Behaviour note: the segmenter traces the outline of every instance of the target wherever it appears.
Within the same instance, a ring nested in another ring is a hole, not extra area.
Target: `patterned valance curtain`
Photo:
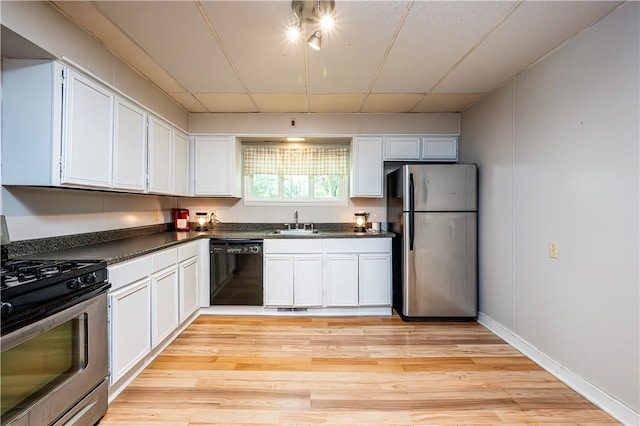
[[[349,150],[345,147],[313,148],[290,148],[276,147],[248,146],[243,149],[243,165],[244,175],[249,176],[255,174],[310,175],[348,175],[349,155]]]

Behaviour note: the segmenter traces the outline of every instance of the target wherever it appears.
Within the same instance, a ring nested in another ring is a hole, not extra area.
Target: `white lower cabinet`
[[[358,277],[359,263],[357,254],[327,254],[326,290],[327,296],[326,305],[330,307],[335,306],[349,306],[353,307],[358,306]]]
[[[293,259],[293,255],[270,255],[264,254],[264,305],[270,307],[270,306],[281,307],[293,307],[294,300],[293,296],[294,286],[293,273],[294,275]]]
[[[329,308],[386,307],[391,307],[391,238],[337,238],[308,240],[304,239],[265,239],[264,244],[264,303],[266,307],[325,307]]]
[[[178,258],[179,262],[178,266],[179,296],[179,322],[182,323],[199,308],[199,270],[198,253],[200,245],[198,241],[184,245],[178,248]]]
[[[110,386],[116,390],[110,390],[110,397],[122,390],[124,386],[140,369],[158,355],[170,340],[176,337],[181,325],[194,316],[199,307],[199,297],[201,241],[194,241],[107,267],[111,286],[109,293],[109,356]]]
[[[152,307],[152,347],[156,347],[161,342],[173,331],[176,329],[179,323],[179,292],[177,258],[177,249],[174,248],[157,253],[152,256],[151,293]]]
[[[151,270],[151,258],[146,256],[108,267],[109,281],[111,285],[108,298],[109,302],[109,358],[110,384],[112,385],[119,380],[130,370],[151,352],[151,288],[149,275]]]
[[[326,281],[327,295],[327,306],[358,306],[362,307],[377,306],[391,306],[391,238],[385,238],[365,239],[351,238],[345,239],[327,239],[325,245],[328,272]]]
[[[391,305],[391,287],[390,285],[392,277],[391,264],[391,254],[385,253],[368,253],[359,255],[359,306],[382,306]]]
[[[263,244],[264,260],[264,306],[269,307],[311,307],[323,305],[323,284],[322,240],[290,239],[266,239]]]
[[[179,323],[178,300],[179,289],[178,286],[178,271],[175,265],[152,275],[151,279],[152,301],[153,310],[152,311],[152,346],[155,347],[167,337],[170,333],[176,329]]]
[[[321,307],[323,304],[323,267],[321,254],[311,254],[309,255],[296,255],[293,257],[294,267],[294,307]]]
[[[110,377],[111,385],[116,382],[137,363],[145,357],[151,351],[150,314],[150,282],[147,278],[110,293],[109,297],[110,319],[110,349],[109,353]]]
[[[265,270],[264,279],[264,305],[268,307],[319,307],[323,305],[322,264],[322,254],[306,254],[300,255],[284,254],[264,255]]]

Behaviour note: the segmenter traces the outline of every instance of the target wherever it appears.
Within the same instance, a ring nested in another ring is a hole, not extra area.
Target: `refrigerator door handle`
[[[415,206],[415,193],[414,174],[410,172],[409,177],[409,221],[408,225],[409,229],[409,247],[410,251],[413,251],[414,243]]]

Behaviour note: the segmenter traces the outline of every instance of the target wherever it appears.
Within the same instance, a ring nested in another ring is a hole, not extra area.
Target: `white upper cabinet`
[[[78,188],[168,194],[189,195],[189,141],[187,135],[161,119],[151,116],[147,110],[105,86],[55,61],[26,59],[3,59],[2,156],[2,182],[6,185],[67,186]]]
[[[149,185],[148,192],[160,194],[171,194],[173,188],[172,173],[172,159],[173,151],[172,147],[173,131],[171,126],[166,122],[156,117],[151,116],[149,120],[148,147],[149,145]]]
[[[384,161],[428,161],[441,162],[445,161],[449,162],[458,160],[458,136],[384,136]]]
[[[420,160],[420,149],[421,141],[419,136],[388,136],[384,138],[384,160],[388,161],[403,160]]]
[[[62,104],[62,65],[57,62],[47,60],[11,59],[2,59],[2,185],[60,185]]]
[[[422,138],[422,158],[426,160],[441,161],[457,161],[458,157],[458,136],[431,136]]]
[[[241,190],[239,144],[234,136],[197,136],[194,141],[195,157],[194,162],[195,166],[194,175],[195,186],[194,195],[198,196],[241,197]]]
[[[121,98],[117,98],[115,105],[114,136],[113,149],[113,189],[140,192],[145,192],[145,185],[147,161],[147,138],[146,125],[147,115],[143,109]]]
[[[112,172],[111,168],[113,129],[114,94],[105,88],[80,75],[72,70],[66,68],[64,87],[64,99],[63,150],[64,159],[61,183],[74,185],[110,188]]]
[[[379,136],[358,136],[353,138],[352,142],[351,163],[350,197],[358,197],[383,198],[383,169],[382,146],[383,137]]]
[[[174,130],[173,135],[173,180],[172,195],[189,195],[189,151],[190,153],[189,139],[187,135],[177,130]]]

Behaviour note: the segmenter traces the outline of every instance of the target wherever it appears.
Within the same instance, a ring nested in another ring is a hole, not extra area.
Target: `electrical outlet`
[[[155,209],[153,211],[153,221],[159,221],[160,217],[160,213],[159,210]]]
[[[296,118],[290,118],[290,126],[291,128],[295,128],[297,126],[297,122]]]
[[[549,257],[555,259],[559,259],[559,243],[555,242],[550,242],[548,247]]]

